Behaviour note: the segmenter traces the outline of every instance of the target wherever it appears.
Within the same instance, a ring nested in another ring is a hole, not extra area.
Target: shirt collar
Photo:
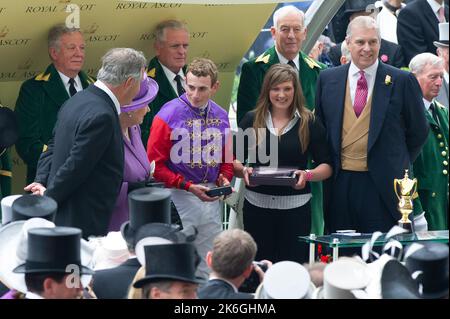
[[[44,299],[43,297],[39,295],[32,292],[29,292],[29,291],[25,294],[25,298],[28,299]]]
[[[276,135],[280,135],[284,134],[294,127],[300,117],[300,115],[298,111],[295,112],[294,117],[286,126],[281,133],[282,134],[277,134],[273,125],[273,122],[272,117],[270,111],[267,111],[266,116],[266,126],[272,134]]]
[[[379,62],[378,59],[377,59],[375,63],[367,68],[362,70],[363,71],[364,71],[367,76],[368,74],[371,78],[375,78],[376,73]],[[352,76],[354,76],[358,74],[360,70],[353,62],[351,62],[349,70],[349,74]]]
[[[442,5],[441,5],[434,0],[427,0],[428,3],[432,9],[432,10],[436,15],[438,11],[441,7],[443,7],[445,8],[445,2],[443,1]]]
[[[429,101],[424,98],[423,97],[423,102],[426,110],[429,111],[431,104],[433,101]]]
[[[229,281],[223,278],[220,278],[216,276],[213,274],[211,274],[209,278],[209,280],[220,280],[225,282],[230,285],[233,289],[235,293],[239,293],[238,292],[237,286],[236,288],[235,285]]]
[[[117,113],[119,114],[121,113],[120,108],[120,104],[117,98],[114,94],[102,81],[98,80],[93,84],[97,87],[105,92],[112,100],[116,109]]]
[[[170,69],[165,66],[160,62],[160,64],[166,76],[169,81],[173,81],[176,75],[180,75],[180,77],[184,80],[185,80],[185,76],[182,67],[177,74],[176,74],[170,70]]]
[[[442,84],[444,85],[448,85],[449,81],[449,73],[445,71],[444,70],[444,75],[445,83]]]
[[[289,60],[285,58],[282,54],[277,51],[276,47],[275,45],[275,49],[279,60],[281,64],[287,64]],[[292,61],[294,62],[298,70],[300,69],[299,62],[299,52]]]

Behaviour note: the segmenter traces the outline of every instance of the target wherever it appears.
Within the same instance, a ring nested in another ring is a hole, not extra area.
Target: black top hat
[[[180,231],[178,225],[159,223],[149,223],[151,224],[146,224],[140,227],[136,232],[134,238],[134,244],[136,244],[142,239],[149,237],[158,237],[166,239],[174,243],[183,243],[189,241],[184,233]]]
[[[16,199],[13,203],[11,207],[11,212],[12,216],[11,221],[26,220],[37,217],[41,218],[46,219],[53,222],[56,215],[57,209],[57,204],[55,200],[51,198],[46,196],[42,196],[32,195],[27,194],[20,197]]]
[[[419,299],[419,289],[418,285],[414,280],[406,267],[402,265],[399,261],[394,259],[387,262],[383,268],[381,279],[381,290],[383,299]]]
[[[449,289],[449,249],[448,245],[440,243],[421,243],[424,247],[416,251],[406,259],[405,265],[412,275],[417,271],[422,271],[417,278],[418,282],[422,284],[422,297],[432,299],[444,297],[448,295]]]
[[[173,280],[200,284],[204,281],[195,276],[196,269],[200,261],[198,254],[194,245],[190,243],[179,243],[177,244],[154,245],[144,246],[145,256],[145,260],[146,276],[134,283],[134,288],[142,288],[145,284],[153,281],[166,280]]]
[[[36,228],[28,230],[28,251],[25,263],[16,267],[13,271],[17,273],[45,273],[49,272],[64,273],[70,272],[74,268],[68,268],[67,265],[75,265],[79,267],[80,274],[93,274],[94,272],[81,264],[81,251],[80,253],[81,230],[77,228],[67,227],[57,227],[53,228]]]
[[[156,223],[171,224],[170,195],[170,191],[161,188],[149,187],[144,188],[140,188],[133,191],[128,194],[129,209],[130,215],[130,220],[121,225],[121,231],[123,238],[129,243],[136,243],[134,238],[137,231],[143,225],[151,223]]]
[[[18,127],[17,120],[14,113],[10,108],[4,107],[0,104],[0,154],[5,149],[15,144],[18,138]]]

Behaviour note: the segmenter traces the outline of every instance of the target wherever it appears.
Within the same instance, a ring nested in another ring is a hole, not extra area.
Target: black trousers
[[[329,206],[327,231],[334,232],[337,230],[353,229],[358,232],[367,233],[378,231],[385,232],[389,231],[397,222],[387,208],[378,192],[374,183],[368,172],[358,172],[341,170],[338,174],[337,178],[333,181],[330,206]],[[401,217],[399,212],[398,219]]]
[[[243,213],[244,229],[251,234],[258,246],[256,260],[268,259],[273,262],[288,260],[303,263],[308,261],[308,245],[304,242],[298,241],[298,236],[309,236],[311,227],[311,211],[310,202],[298,208],[286,210],[272,209],[261,208],[253,205],[246,200],[244,200]]]

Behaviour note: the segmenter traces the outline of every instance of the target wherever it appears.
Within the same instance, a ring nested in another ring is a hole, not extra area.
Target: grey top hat
[[[382,299],[419,299],[419,289],[418,285],[414,280],[406,267],[402,265],[399,261],[394,259],[388,261],[384,267],[382,272],[381,281]]]
[[[447,22],[445,23],[439,23],[439,39],[438,41],[434,41],[433,44],[437,47],[447,47],[448,49],[449,43],[449,23]]]

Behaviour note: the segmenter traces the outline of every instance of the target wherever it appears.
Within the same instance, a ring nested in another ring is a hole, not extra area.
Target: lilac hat
[[[131,104],[125,106],[121,106],[121,110],[127,112],[139,109],[139,108],[146,107],[150,102],[154,100],[158,92],[159,88],[157,82],[152,79],[148,77],[145,72],[140,85],[140,89],[138,93],[134,98]]]

